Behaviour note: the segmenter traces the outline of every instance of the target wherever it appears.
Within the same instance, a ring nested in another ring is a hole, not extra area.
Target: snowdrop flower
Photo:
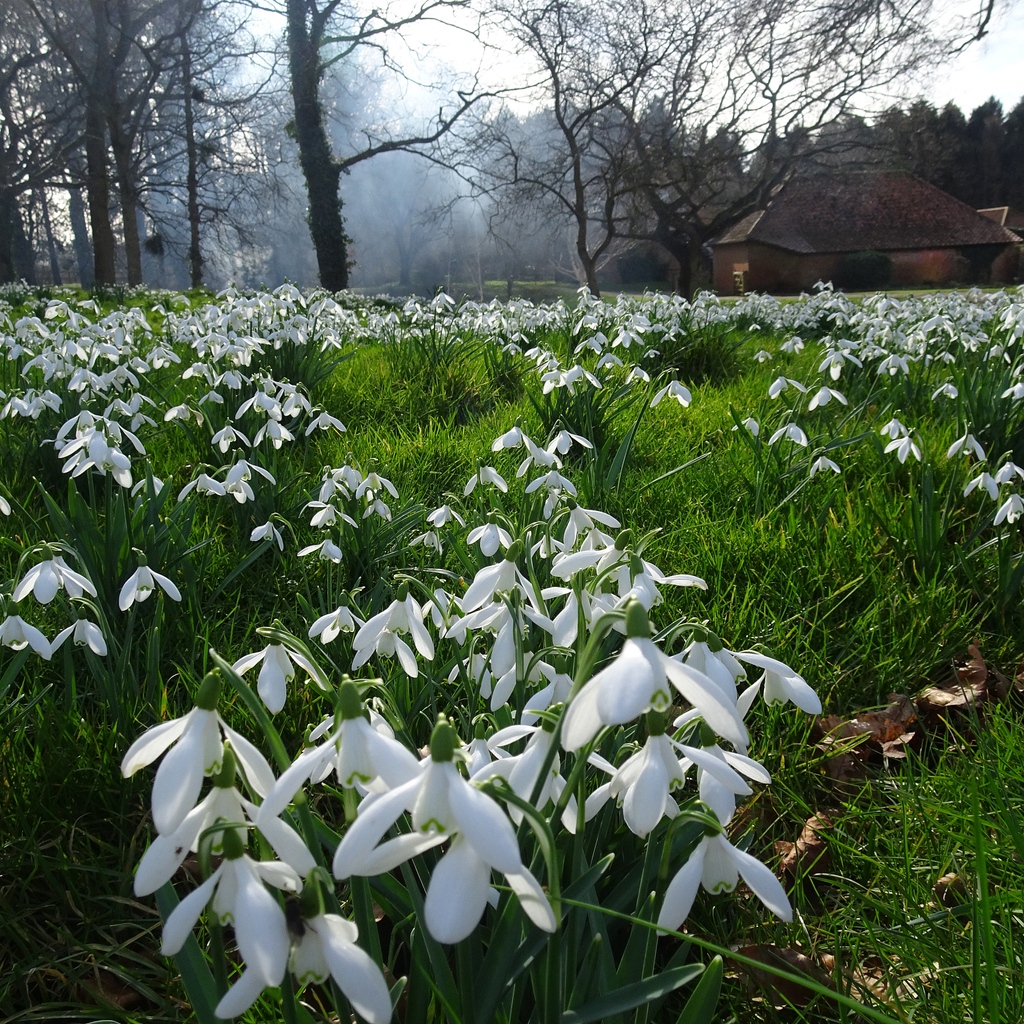
[[[486,523],[471,530],[466,539],[468,545],[476,543],[480,545],[481,553],[488,557],[493,556],[497,551],[499,546],[507,550],[513,543],[513,539],[507,531],[493,523]]]
[[[820,715],[822,711],[822,705],[817,695],[800,675],[783,663],[773,658],[751,651],[735,652],[735,658],[742,662],[753,665],[764,670],[764,701],[769,704],[792,702],[799,708],[809,714]]]
[[[657,392],[651,400],[650,407],[654,408],[667,396],[676,399],[682,407],[688,408],[692,401],[692,393],[680,382],[677,380],[671,382]]]
[[[460,527],[465,527],[465,520],[446,503],[430,513],[427,518],[428,523],[435,528],[440,528],[444,526],[449,522],[454,521],[458,523]]]
[[[508,488],[507,484],[497,471],[491,467],[481,465],[467,483],[464,489],[464,496],[469,496],[473,491],[478,483],[492,485],[498,488],[503,493],[507,492]]]
[[[354,671],[366,663],[374,652],[385,657],[397,656],[404,671],[412,678],[418,677],[418,666],[412,650],[398,634],[403,633],[410,634],[419,653],[428,660],[434,660],[434,646],[423,622],[426,613],[410,594],[408,583],[402,583],[395,600],[389,607],[366,621],[356,634],[353,643],[354,656],[352,667]]]
[[[186,484],[178,494],[177,499],[180,503],[193,489],[198,494],[210,494],[223,497],[227,493],[223,484],[205,473],[201,473],[198,477]]]
[[[1018,466],[1011,461],[1009,461],[1000,466],[994,476],[996,484],[1001,485],[1010,482],[1015,475],[1024,480],[1024,468]]]
[[[699,710],[707,723],[717,734],[744,748],[748,741],[746,730],[736,710],[732,696],[710,677],[665,655],[650,639],[650,629],[645,610],[639,602],[633,601],[626,606],[626,640],[619,654],[611,664],[594,675],[570,701],[563,719],[562,742],[566,750],[573,751],[590,742],[603,727],[624,724],[651,710],[665,712],[672,704],[675,690]]]
[[[603,547],[608,543],[615,543],[612,539],[601,533],[597,524],[616,530],[621,527],[621,523],[611,515],[597,510],[586,509],[573,501],[567,503],[569,508],[569,514],[564,532],[562,536],[562,543],[566,550],[571,550],[580,536],[587,537],[595,531],[600,534],[598,546]]]
[[[480,783],[500,775],[516,794],[526,801],[531,801],[544,763],[554,739],[554,725],[545,719],[539,726],[526,724],[512,725],[493,734],[487,742],[488,750],[499,757],[471,775],[474,781]],[[560,761],[556,753],[535,805],[539,810],[543,810],[549,801],[558,802],[567,784],[560,774]],[[576,831],[578,810],[575,798],[571,796],[561,816],[562,825],[573,835]],[[529,736],[526,747],[519,755],[500,756],[505,746]],[[516,826],[522,821],[523,814],[518,808],[510,807],[509,814]]]
[[[824,455],[820,455],[810,466],[809,475],[811,477],[822,471],[827,469],[838,475],[841,471],[840,468],[835,462]]]
[[[248,447],[252,447],[252,443],[244,433],[228,424],[221,430],[214,434],[211,441],[212,445],[219,448],[222,453],[226,453],[232,446],[240,440]]]
[[[258,676],[257,691],[261,699],[271,713],[276,714],[283,708],[287,694],[287,684],[295,678],[296,672],[294,661],[321,686],[321,676],[316,666],[302,653],[289,650],[280,644],[270,644],[263,651],[244,656],[236,661],[231,668],[242,677],[258,664],[262,666]]]
[[[300,985],[311,983],[321,984],[332,976],[359,1018],[370,1024],[389,1024],[393,1014],[388,986],[380,968],[370,956],[357,945],[358,926],[339,915],[325,913],[318,883],[307,879],[300,901],[301,916],[292,924],[294,942],[288,964],[289,969]],[[237,1013],[236,1007],[227,1007]]]
[[[761,349],[753,356],[758,363],[764,363],[773,359],[772,353],[765,349]]]
[[[966,486],[963,493],[966,498],[972,491],[979,487],[985,490],[993,501],[998,499],[999,492],[997,483],[993,476],[986,471],[982,471],[979,475],[969,481]]]
[[[905,463],[909,455],[913,455],[916,460],[921,461],[921,453],[920,449],[913,441],[908,434],[907,436],[896,438],[889,442],[884,449],[884,453],[896,451],[898,460],[901,464]]]
[[[880,428],[880,432],[883,436],[887,436],[893,440],[908,436],[909,430],[896,418],[894,417]]]
[[[138,559],[139,564],[137,569],[126,581],[119,594],[119,606],[122,612],[126,611],[135,603],[147,600],[158,585],[170,599],[178,602],[182,600],[180,592],[173,582],[165,576],[150,569],[147,564],[145,557],[140,555]]]
[[[261,808],[244,798],[236,787],[239,763],[228,743],[223,747],[222,766],[212,777],[213,787],[206,797],[189,812],[174,832],[157,835],[139,862],[134,881],[134,891],[137,896],[149,895],[169,881],[190,851],[198,851],[200,834],[219,820],[230,822],[255,822]],[[303,841],[292,827],[275,816],[265,815],[259,829],[280,858],[300,875],[308,873],[315,865],[315,860]],[[215,855],[223,855],[223,832],[213,837],[211,852]],[[262,775],[273,777],[269,766],[264,760],[260,766]],[[253,788],[259,788],[263,785],[258,779]]]
[[[933,401],[940,397],[944,397],[952,399],[957,399],[959,392],[954,384],[947,382],[934,391],[931,396]]]
[[[760,424],[752,417],[747,417],[738,425],[734,425],[731,429],[735,431],[739,430],[741,426],[747,430],[753,437],[758,437],[760,432]]]
[[[781,427],[772,434],[768,442],[769,446],[773,445],[779,440],[784,437],[790,440],[794,443],[802,447],[808,447],[809,441],[806,434],[799,426],[794,423],[790,423]]]
[[[289,865],[275,861],[255,861],[247,855],[238,828],[225,828],[223,842],[224,858],[208,879],[179,903],[164,924],[161,953],[170,957],[180,950],[206,904],[210,901],[220,923],[233,925],[237,947],[247,968],[214,1009],[220,1017],[236,1016],[248,1008],[265,988],[280,985],[287,967],[290,940],[284,912],[265,887],[264,882],[291,892],[301,889],[301,879]]]
[[[281,534],[271,520],[265,523],[256,527],[251,531],[250,538],[250,542],[259,542],[265,540],[269,540],[277,544],[279,550],[283,552],[284,548],[284,542]]]
[[[319,637],[322,643],[326,644],[331,642],[342,632],[354,632],[364,624],[364,620],[355,615],[347,603],[343,603],[340,607],[318,618],[308,630],[308,635],[311,639]],[[348,601],[344,594],[342,599]]]
[[[561,455],[567,454],[574,442],[583,447],[589,449],[593,449],[593,443],[586,438],[578,434],[569,431],[562,428],[548,444],[546,450],[551,454],[557,453]]]
[[[1001,395],[1002,398],[1010,398],[1015,401],[1017,401],[1024,397],[1024,382],[1019,382],[1004,391]]]
[[[332,429],[340,433],[348,431],[345,425],[325,411],[321,411],[317,417],[313,418],[307,426],[305,432],[305,436],[308,437],[317,429],[323,430]]]
[[[1011,524],[1015,523],[1021,516],[1024,511],[1024,500],[1014,491],[997,511],[994,518],[993,525],[997,526],[1001,524],[1004,520]]]
[[[848,401],[844,395],[840,392],[827,386],[823,386],[813,395],[808,404],[808,411],[812,411],[819,407],[824,407],[833,399],[843,405],[849,405]]]
[[[79,618],[76,622],[62,630],[54,639],[51,650],[56,651],[68,637],[74,634],[74,642],[76,646],[87,646],[98,656],[106,656],[108,649],[101,630],[96,624],[84,618]]]
[[[30,591],[38,602],[48,604],[55,596],[59,589],[64,588],[71,598],[80,598],[84,592],[96,598],[97,592],[92,583],[84,576],[70,569],[59,554],[30,568],[14,590],[11,598],[19,603]]]
[[[492,869],[503,873],[532,922],[546,932],[555,932],[558,923],[541,887],[522,861],[511,822],[493,800],[460,775],[455,764],[459,743],[453,727],[441,716],[430,739],[430,759],[414,779],[363,805],[337,847],[332,868],[336,877],[379,874],[449,839],[452,844],[433,870],[424,904],[425,924],[433,937],[443,943],[455,943],[470,935],[484,913],[490,894],[490,876]],[[411,814],[413,831],[385,841],[384,836],[403,811]]]
[[[788,378],[783,375],[778,377],[770,386],[768,392],[769,398],[775,399],[790,386],[802,393],[806,393],[807,389],[801,382]]]
[[[978,461],[986,461],[986,455],[981,445],[973,435],[974,434],[967,433],[952,443],[947,451],[946,455],[947,459],[952,459],[962,451],[967,455],[973,454]]]
[[[316,553],[321,561],[330,561],[335,564],[339,564],[343,559],[343,554],[339,546],[331,538],[326,538],[322,542],[309,545],[301,549],[298,553],[298,557],[306,557]]]
[[[8,615],[0,624],[0,642],[18,652],[28,646],[47,661],[51,658],[53,647],[40,630],[26,622],[19,615]]]
[[[216,710],[222,685],[218,672],[211,672],[206,676],[197,696],[195,707],[184,716],[156,725],[145,732],[130,746],[121,763],[122,776],[128,778],[166,753],[156,773],[152,791],[152,812],[155,829],[161,834],[173,833],[196,804],[204,775],[212,775],[222,768],[223,740],[228,740],[253,789],[262,796],[269,791],[274,782],[273,775],[257,748],[243,736],[230,728]]]
[[[394,738],[394,734],[379,715],[371,715],[375,723],[367,720],[358,686],[346,677],[338,689],[337,710],[324,724],[332,733],[323,744],[305,749],[281,775],[267,793],[254,820],[259,828],[266,817],[276,819],[308,780],[322,781],[333,767],[340,786],[349,790],[357,786],[375,792],[386,792],[415,778],[420,770],[419,760]]]
[[[678,930],[688,915],[700,886],[713,893],[734,890],[740,875],[766,907],[784,921],[792,921],[792,910],[782,885],[769,868],[751,855],[739,850],[731,844],[723,832],[703,837],[686,863],[674,876],[667,889],[657,923],[662,928]]]
[[[530,583],[517,568],[516,561],[522,554],[522,543],[518,541],[509,546],[504,560],[485,567],[479,570],[462,598],[461,606],[464,613],[472,612],[492,600],[495,594],[504,593],[514,589],[519,589],[529,601],[535,600]]]
[[[0,494],[0,514],[9,516],[12,512],[11,504]]]

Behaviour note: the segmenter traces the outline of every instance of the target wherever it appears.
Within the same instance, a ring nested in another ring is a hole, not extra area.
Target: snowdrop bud
[[[650,625],[647,613],[642,604],[632,597],[627,603],[625,609],[626,635],[630,638],[647,638],[651,637]]]
[[[345,679],[341,684],[338,691],[337,704],[338,717],[342,720],[353,720],[363,716],[363,704],[359,690],[356,684],[349,679]]]
[[[211,779],[214,786],[221,788],[233,788],[236,781],[237,761],[229,743],[225,742],[223,746],[221,769]]]
[[[625,551],[630,544],[632,539],[632,533],[630,529],[626,528],[619,533],[615,541],[615,549],[618,551]]]
[[[670,716],[666,714],[653,711],[646,712],[645,721],[647,727],[648,735],[652,737],[664,735],[666,731]]]
[[[225,828],[222,833],[222,843],[223,855],[225,860],[236,860],[242,857],[245,852],[245,842],[242,836],[243,830],[236,828]]]
[[[506,550],[505,560],[514,563],[523,555],[523,541],[517,540]]]
[[[195,700],[195,706],[205,711],[214,711],[217,706],[223,685],[219,672],[213,671],[205,676]]]
[[[307,877],[301,893],[299,897],[302,917],[308,920],[319,916],[325,913],[325,904],[320,877],[322,869],[314,868]]]
[[[400,585],[397,591],[395,599],[397,603],[401,603],[405,602],[409,595],[409,585],[408,581],[404,581]]]
[[[712,653],[717,653],[724,649],[724,645],[720,638],[712,630],[708,629],[706,642]]]
[[[452,761],[456,749],[459,744],[459,739],[455,730],[444,715],[440,715],[432,733],[429,744],[430,753],[432,761],[443,763]]]

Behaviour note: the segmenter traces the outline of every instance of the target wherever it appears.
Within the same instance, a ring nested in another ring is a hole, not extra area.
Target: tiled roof
[[[745,241],[757,241],[799,253],[823,253],[958,247],[974,245],[1006,245],[1018,240],[1011,232],[948,194],[918,178],[896,172],[863,172],[809,177],[791,181],[770,201],[765,210],[746,218],[717,239],[715,244]]]

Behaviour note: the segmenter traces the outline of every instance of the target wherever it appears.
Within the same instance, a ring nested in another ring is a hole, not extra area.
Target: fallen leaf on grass
[[[967,898],[967,892],[965,882],[957,873],[953,872],[945,875],[938,879],[934,887],[934,893],[939,903],[945,908],[951,909],[965,902]]]
[[[832,975],[812,959],[795,949],[780,947],[769,944],[759,944],[739,947],[737,953],[770,967],[785,970],[793,974],[801,975],[832,990],[836,988]],[[740,964],[738,970],[750,990],[760,990],[773,1006],[780,1008],[788,1006],[804,1007],[820,995],[794,980],[790,980],[745,964]]]
[[[775,844],[776,851],[781,857],[779,868],[780,874],[794,877],[799,874],[806,875],[826,871],[830,864],[830,859],[826,844],[821,834],[825,830],[832,827],[833,820],[829,812],[819,812],[808,819],[795,843],[780,841]]]
[[[78,983],[76,996],[78,999],[94,1001],[101,1003],[112,1004],[123,1010],[133,1010],[150,1005],[150,1000],[140,992],[126,983],[116,974],[104,968],[96,968],[91,979]]]
[[[853,718],[844,720],[835,715],[821,716],[816,720],[812,734],[818,738],[818,749],[829,755],[826,765],[829,776],[840,782],[864,776],[871,761],[880,758],[905,758],[905,748],[915,739],[916,731],[908,728],[917,721],[918,713],[915,704],[905,695],[891,693],[889,705],[881,711],[864,712]]]

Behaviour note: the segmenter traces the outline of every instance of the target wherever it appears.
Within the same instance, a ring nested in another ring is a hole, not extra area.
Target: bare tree
[[[823,141],[822,128],[855,109],[870,95],[893,86],[950,51],[959,22],[940,22],[932,0],[828,0],[812,6],[795,0],[633,0],[496,0],[496,7],[542,84],[544,104],[561,135],[557,147],[545,136],[546,165],[524,158],[528,149],[507,143],[507,133],[497,132],[500,176],[508,187],[521,188],[525,181],[555,197],[572,223],[589,288],[596,290],[596,260],[615,237],[655,240],[678,261],[680,291],[690,292],[691,270],[703,245],[726,227],[762,205],[781,182],[820,145],[835,145],[835,137]]]
[[[347,245],[339,195],[340,175],[354,166],[385,152],[422,152],[442,138],[481,96],[472,89],[456,89],[449,107],[441,106],[435,118],[420,130],[404,136],[392,135],[387,128],[365,130],[361,141],[349,155],[337,156],[332,148],[321,91],[322,80],[330,66],[353,60],[369,48],[375,51],[391,69],[399,70],[389,48],[399,35],[414,24],[439,20],[445,12],[465,6],[465,0],[423,0],[401,13],[379,8],[361,16],[340,0],[285,0],[290,81],[295,113],[294,129],[309,199],[309,222],[322,285],[332,291],[347,287],[349,274]]]

